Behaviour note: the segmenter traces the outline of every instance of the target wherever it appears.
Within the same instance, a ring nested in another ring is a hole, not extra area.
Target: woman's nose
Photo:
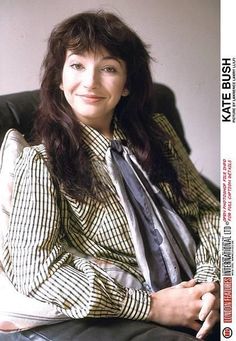
[[[98,81],[98,75],[96,70],[92,68],[85,70],[85,71],[83,75],[83,86],[88,89],[93,89],[97,87]]]

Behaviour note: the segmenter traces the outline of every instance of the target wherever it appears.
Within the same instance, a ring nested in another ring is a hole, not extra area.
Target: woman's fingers
[[[219,321],[220,317],[220,315],[219,310],[212,310],[208,315],[205,320],[203,324],[197,334],[196,337],[200,339],[204,339],[211,331],[215,324]]]
[[[206,292],[202,297],[202,302],[203,304],[201,309],[199,313],[199,319],[202,321],[204,321],[211,310],[219,310],[220,306],[220,295],[219,286],[216,282],[216,287],[214,291],[210,292]]]
[[[203,304],[201,309],[199,313],[199,319],[202,321],[204,321],[209,313],[210,313],[210,311],[215,309],[219,309],[219,297],[218,297],[214,294],[209,292],[205,294],[202,297]]]

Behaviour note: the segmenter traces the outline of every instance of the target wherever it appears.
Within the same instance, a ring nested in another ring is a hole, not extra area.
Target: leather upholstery
[[[149,323],[142,321],[136,321],[120,319],[86,319],[82,320],[74,320],[65,322],[55,325],[39,327],[32,330],[25,331],[20,333],[6,334],[2,339],[0,333],[0,341],[24,341],[28,340],[35,341],[41,341],[45,340],[50,341],[131,341],[150,341],[154,340],[177,341],[192,341],[197,340],[194,336],[177,331],[168,329],[157,325],[153,323]]]
[[[15,128],[23,134],[25,135],[26,139],[30,140],[35,114],[38,106],[39,100],[39,93],[39,90],[29,91],[0,96],[0,146],[7,130],[11,128]]]

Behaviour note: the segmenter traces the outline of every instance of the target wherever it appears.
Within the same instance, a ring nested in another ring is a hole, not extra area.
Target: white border
[[[236,59],[236,0],[221,0],[221,60],[220,62],[221,66],[220,70],[221,74],[221,90],[220,94],[221,110],[220,116],[221,124],[221,232],[222,264],[221,297],[221,340],[236,340],[236,321],[235,317],[236,303],[236,299],[234,293],[236,292],[235,269],[234,255],[236,246],[236,161],[236,122],[234,122],[233,104],[235,103],[233,96],[233,69],[236,69],[233,64]],[[232,248],[231,276],[226,275],[224,264],[226,264],[225,249],[227,249],[227,244],[225,243],[226,237],[231,238],[232,246],[235,244]],[[232,303],[232,320],[230,323],[230,317],[227,322],[225,319],[228,311],[226,302],[227,294],[231,293]],[[224,58],[228,59],[231,66],[230,72],[223,72],[222,67],[225,62]],[[222,120],[224,114],[227,107],[231,115],[228,122]],[[232,334],[231,338],[223,336],[225,328],[231,328]],[[232,282],[232,291],[227,289],[225,282],[231,278]],[[223,83],[226,82],[227,74],[230,75],[230,89],[227,85],[223,86]],[[224,102],[222,101],[223,96],[230,96],[230,99]],[[231,179],[229,173],[231,172],[230,165],[232,166]],[[230,225],[231,229],[223,228]],[[231,219],[228,219],[231,211]],[[231,209],[227,206],[232,204]]]

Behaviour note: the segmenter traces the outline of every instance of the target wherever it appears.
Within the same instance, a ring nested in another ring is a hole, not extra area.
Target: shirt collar
[[[111,144],[111,140],[103,135],[99,132],[93,128],[87,125],[83,124],[82,125],[82,138],[85,145],[86,150],[88,151],[90,156],[95,155],[99,157],[99,158],[103,160],[107,151]],[[113,139],[122,140],[126,140],[125,134],[122,131],[118,126],[116,118],[113,123],[114,127],[113,132]]]

